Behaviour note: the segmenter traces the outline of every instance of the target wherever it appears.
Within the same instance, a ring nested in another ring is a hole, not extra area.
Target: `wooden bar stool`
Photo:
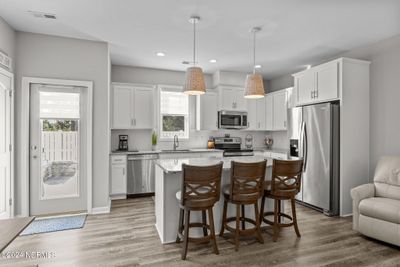
[[[259,211],[258,206],[258,201],[261,197],[263,192],[263,183],[265,178],[266,164],[267,160],[261,161],[263,162],[249,163],[231,162],[231,183],[224,185],[222,191],[224,195],[224,200],[222,224],[220,232],[220,236],[223,236],[225,229],[234,234],[235,250],[237,251],[239,247],[239,237],[242,236],[255,234],[260,243],[264,242],[261,235]],[[244,205],[254,205],[255,213],[255,220],[245,217],[244,210]],[[236,205],[236,217],[231,217],[227,218],[227,206],[228,202]],[[254,228],[247,229],[244,227],[246,222],[253,224]],[[236,220],[236,227],[233,228],[227,224]],[[240,222],[242,222],[242,229],[240,229]],[[242,210],[242,216],[240,216],[240,210]]]
[[[298,237],[301,237],[297,223],[295,203],[295,196],[300,192],[302,171],[303,165],[303,160],[278,160],[274,159],[273,162],[272,177],[272,181],[265,181],[264,186],[264,194],[262,198],[260,217],[260,220],[272,226],[273,226],[273,241],[276,243],[280,228],[293,226]],[[292,216],[287,215],[281,211],[281,200],[290,200],[291,204]],[[265,198],[270,198],[274,199],[274,212],[264,212]],[[289,223],[281,223],[281,217],[291,220]],[[270,221],[265,217],[274,215],[274,221]]]
[[[222,169],[223,164],[221,161],[219,164],[210,166],[193,166],[182,164],[183,176],[181,190],[176,193],[180,208],[178,232],[176,242],[179,243],[183,239],[182,254],[182,260],[186,259],[188,246],[188,242],[203,243],[212,241],[213,249],[215,254],[219,254],[216,242],[213,213],[213,205],[220,199],[220,189]],[[203,228],[203,237],[193,238],[189,237],[189,228],[193,227],[199,227]],[[202,222],[190,223],[190,211],[202,211]],[[208,211],[209,224],[206,223],[206,211]]]

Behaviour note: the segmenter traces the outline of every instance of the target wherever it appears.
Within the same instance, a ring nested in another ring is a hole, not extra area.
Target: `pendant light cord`
[[[254,75],[256,70],[255,66],[256,64],[255,58],[256,54],[255,56],[256,52],[256,32],[254,29],[253,34],[253,73]]]
[[[196,19],[194,19],[193,24],[193,32],[194,30],[193,39],[193,65],[194,67],[196,63],[195,61],[196,45],[196,23],[197,23]]]

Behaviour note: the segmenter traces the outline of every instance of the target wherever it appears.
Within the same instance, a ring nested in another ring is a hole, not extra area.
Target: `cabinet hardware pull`
[[[314,98],[314,91],[311,91],[311,98]]]
[[[131,119],[131,126],[135,125],[133,123],[133,119]]]
[[[318,97],[318,90],[314,91],[314,94],[317,99]]]
[[[125,168],[123,168],[123,175],[125,175]]]

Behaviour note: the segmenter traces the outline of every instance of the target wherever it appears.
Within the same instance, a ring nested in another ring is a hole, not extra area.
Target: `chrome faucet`
[[[173,150],[176,150],[179,145],[178,135],[174,135],[174,137]]]

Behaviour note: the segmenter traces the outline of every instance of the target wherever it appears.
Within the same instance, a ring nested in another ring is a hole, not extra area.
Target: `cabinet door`
[[[248,118],[247,116],[248,124],[248,130],[257,130],[258,123],[257,122],[257,104],[255,99],[248,99],[246,100],[247,104]]]
[[[139,129],[152,129],[154,125],[153,124],[153,91],[149,89],[144,89],[136,88],[134,96],[134,128]]]
[[[224,110],[231,110],[235,109],[235,104],[234,106],[235,98],[235,93],[234,89],[230,88],[222,88],[221,91],[221,109]]]
[[[287,118],[287,110],[286,95],[286,91],[282,91],[284,92],[280,92],[273,95],[273,119],[274,130],[286,130],[287,128],[287,122],[286,124]]]
[[[119,194],[126,194],[127,190],[126,177],[126,166],[124,165],[119,164],[119,165],[114,164],[110,166],[112,170],[111,173],[111,190],[110,194],[112,195]]]
[[[217,114],[218,110],[218,99],[217,94],[213,93],[207,93],[198,97],[200,97],[200,122],[201,120],[200,129],[203,130],[217,130],[218,128],[218,118]]]
[[[113,128],[122,129],[127,129],[132,128],[132,99],[133,89],[125,86],[114,86],[113,89]]]
[[[265,116],[266,130],[271,131],[273,130],[273,95],[266,95],[266,99],[265,100],[266,106],[265,110],[266,110]]]
[[[338,98],[338,62],[333,62],[324,66],[317,70],[317,87],[316,100],[321,101],[328,100]]]
[[[315,72],[312,70],[308,70],[310,71],[306,71],[303,75],[296,77],[296,86],[297,92],[298,104],[303,104],[312,102],[314,100],[312,95],[315,90]]]
[[[242,111],[246,111],[246,99],[244,97],[244,89],[236,89],[235,92],[235,110]]]
[[[266,109],[266,101],[265,96],[264,98],[258,99],[257,100],[257,125],[259,130],[265,130],[266,128],[266,115],[265,117]]]

